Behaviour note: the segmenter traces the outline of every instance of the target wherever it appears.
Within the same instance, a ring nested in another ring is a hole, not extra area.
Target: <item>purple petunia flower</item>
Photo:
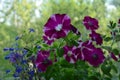
[[[74,52],[77,56],[77,61],[79,59],[80,60],[84,60],[84,56],[81,50],[81,48],[75,48],[77,49],[73,50],[73,54]]]
[[[65,37],[69,32],[71,29],[70,21],[71,23],[71,21],[69,16],[65,14],[53,14],[48,20],[46,24],[44,26],[44,31],[45,35],[49,37],[50,38],[56,38],[57,39]]]
[[[72,25],[71,24],[71,28],[72,32],[76,34],[76,35],[80,35],[81,37],[81,34],[78,30],[77,28]]]
[[[103,42],[103,40],[100,34],[99,34],[94,31],[92,31],[90,35],[89,35],[93,41],[96,41],[96,45],[97,44],[101,45]]]
[[[94,45],[93,45],[91,40],[87,40],[89,41],[82,42],[79,44],[79,48],[82,48],[80,47],[84,48],[84,47],[90,50],[94,49],[95,48]]]
[[[48,51],[39,51],[37,57],[36,61],[35,62],[37,68],[42,71],[45,72],[48,66],[52,65],[52,61],[48,59],[50,52]]]
[[[120,18],[118,21],[118,27],[120,27]]]
[[[63,47],[64,51],[64,55],[63,55],[66,60],[70,63],[75,63],[77,60],[77,54],[76,47],[74,46],[70,47],[72,46],[65,46]]]
[[[115,55],[114,53],[110,53],[111,58],[116,61],[118,61],[118,59]]]
[[[55,38],[49,38],[48,36],[44,35],[43,38],[46,44],[50,45],[54,42]]]
[[[85,58],[85,57],[82,50],[85,48],[86,49],[90,51],[93,51],[91,50],[95,49],[94,45],[93,45],[91,40],[89,40],[84,42],[80,41],[79,42],[79,47],[78,45],[79,50],[80,50],[78,55],[77,58],[81,60],[84,60]]]
[[[100,64],[104,62],[105,56],[104,58],[103,51],[99,48],[95,48],[91,50],[87,49],[88,48],[83,48],[82,52],[83,52],[85,58],[85,62],[86,60],[87,62],[95,67],[99,66]]]
[[[98,29],[99,28],[98,21],[97,19],[93,18],[92,18],[89,16],[85,16],[83,20],[83,24],[84,24],[87,30],[93,30],[91,31]]]

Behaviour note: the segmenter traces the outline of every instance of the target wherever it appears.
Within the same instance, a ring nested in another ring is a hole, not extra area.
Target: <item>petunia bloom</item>
[[[76,35],[80,35],[81,37],[81,34],[78,30],[77,28],[72,25],[71,24],[71,28],[72,32],[76,34]]]
[[[42,71],[45,72],[48,66],[52,65],[52,61],[50,59],[49,61],[49,56],[50,52],[48,51],[39,51],[37,57],[36,61],[35,62],[37,68]]]
[[[118,61],[118,59],[115,55],[114,53],[110,53],[111,58],[116,61]]]
[[[96,41],[96,45],[97,44],[101,45],[103,42],[103,40],[100,34],[99,34],[94,31],[92,31],[90,35],[89,35],[93,41]]]
[[[75,52],[76,48],[75,46],[65,46],[63,47],[64,51],[64,55],[63,55],[66,60],[70,63],[75,63],[77,60],[77,54],[75,53],[76,51]]]
[[[89,16],[85,16],[83,20],[83,24],[84,24],[87,30],[93,30],[91,31],[98,29],[99,28],[98,21],[97,19],[93,18],[92,18]]]
[[[47,22],[44,26],[44,31],[45,35],[49,37],[51,39],[52,38],[56,38],[57,39],[65,37],[69,32],[71,29],[71,24],[70,26],[71,21],[69,16],[65,14],[53,14],[48,20]]]
[[[120,27],[120,18],[118,21],[118,27]]]
[[[94,45],[93,45],[91,40],[89,40],[84,42],[80,41],[79,42],[79,47],[78,45],[79,50],[79,54],[78,54],[77,58],[81,60],[84,60],[85,58],[83,51],[82,51],[84,48],[90,51],[93,51],[91,50],[95,49]]]
[[[82,52],[82,49],[80,48],[75,48],[77,49],[73,50],[73,54],[74,52],[76,56],[77,54],[77,61],[79,59],[80,60],[84,60],[84,56]]]
[[[80,47],[85,48],[86,48],[90,50],[95,48],[95,46],[93,45],[91,40],[87,40],[89,41],[81,42],[79,44],[79,48],[82,48]]]
[[[43,38],[46,44],[50,45],[54,42],[55,38],[49,38],[48,36],[44,35]]]
[[[87,60],[87,62],[95,67],[99,66],[100,64],[104,62],[105,56],[104,58],[103,51],[99,48],[95,48],[91,50],[90,50],[86,48],[85,47],[82,51],[84,55],[85,59],[86,62]]]

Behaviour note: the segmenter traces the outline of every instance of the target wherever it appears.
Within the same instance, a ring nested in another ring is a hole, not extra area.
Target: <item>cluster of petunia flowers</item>
[[[78,40],[78,46],[74,45],[70,46],[66,44],[67,45],[63,46],[63,51],[64,51],[63,55],[64,59],[68,61],[69,63],[73,64],[77,62],[78,60],[82,60],[87,62],[91,65],[95,67],[99,66],[100,64],[104,62],[105,58],[104,54],[101,48],[98,48],[93,45],[93,42],[96,42],[97,45],[102,45],[103,41],[103,40],[100,34],[95,31],[99,28],[99,24],[97,20],[98,19],[93,18],[89,16],[85,16],[83,20],[83,23],[86,28],[86,29],[90,31],[89,38],[90,36],[90,39],[86,41],[82,41],[82,39]],[[66,37],[69,33],[71,31],[77,35],[81,36],[81,34],[76,27],[75,27],[71,24],[71,20],[69,16],[65,14],[53,14],[48,20],[46,24],[44,26],[44,30],[43,28],[44,33],[43,38],[46,44],[51,45],[53,44],[55,40]],[[53,61],[49,59],[50,54],[50,50],[45,51],[45,50],[43,51],[39,51],[37,57],[36,61],[35,63],[37,68],[42,70],[43,72],[46,71],[46,70],[48,66],[53,64]]]
[[[48,20],[44,26],[43,30],[44,34],[43,35],[43,39],[44,43],[50,46],[52,46],[56,40],[61,39],[62,37],[63,41],[69,34],[71,32],[77,36],[81,37],[77,40],[77,45],[73,44],[74,45],[68,45],[67,42],[62,46],[63,54],[62,52],[58,52],[62,54],[62,58],[63,58],[69,63],[74,65],[77,61],[81,60],[86,62],[95,67],[97,67],[101,64],[106,60],[106,58],[103,51],[101,47],[97,47],[100,46],[103,44],[103,39],[101,35],[96,31],[99,27],[99,25],[98,20],[89,16],[85,16],[82,22],[85,27],[86,31],[87,29],[89,33],[89,39],[84,41],[81,38],[82,35],[75,26],[71,24],[71,20],[69,16],[66,14],[53,14]],[[42,50],[41,48],[43,47],[39,46],[38,46],[36,50],[37,50],[37,55],[31,56],[28,59],[26,56],[29,52],[30,50],[25,48],[19,49],[18,47],[12,48],[4,48],[4,51],[10,51],[10,55],[9,53],[5,58],[5,59],[9,59],[14,65],[12,66],[15,66],[15,72],[12,76],[17,77],[21,76],[20,73],[22,73],[22,74],[26,72],[27,74],[24,75],[29,75],[29,80],[32,80],[33,76],[38,72],[45,72],[50,65],[52,65],[58,61],[59,61],[58,58],[56,48],[52,49],[53,54],[50,49],[46,50]],[[111,57],[116,61],[119,59],[111,52],[109,52]],[[35,30],[31,28],[30,28],[29,32],[35,32]],[[54,55],[54,60],[51,59],[50,56],[52,54]],[[16,40],[20,39],[20,37],[16,37]],[[21,52],[22,52],[22,54],[18,53]],[[21,77],[25,77],[27,76],[23,76]],[[8,70],[7,73],[9,72]],[[31,66],[32,64],[32,68]],[[120,24],[120,21],[119,22]],[[39,71],[36,71],[37,70]]]

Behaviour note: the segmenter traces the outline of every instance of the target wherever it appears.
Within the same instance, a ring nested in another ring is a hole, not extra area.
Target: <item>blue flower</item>
[[[14,48],[9,48],[9,51],[14,51]]]
[[[5,56],[4,59],[6,60],[10,58],[10,55],[9,54]]]
[[[19,73],[24,69],[20,66],[17,66],[16,68],[16,72]]]
[[[31,76],[34,76],[34,70],[30,71],[27,73]]]
[[[22,59],[21,64],[26,64],[27,62],[27,60],[23,60]]]
[[[6,70],[6,74],[10,73],[10,70]]]
[[[6,60],[7,58],[10,59],[10,62],[15,63],[19,60],[23,59],[22,58],[21,54],[12,52],[10,54],[9,53],[7,57],[6,55]]]
[[[38,45],[37,48],[38,49],[40,49],[42,47]]]
[[[29,28],[29,32],[34,32],[36,31],[32,28]]]
[[[29,76],[30,76],[29,79],[29,80],[33,80],[32,79],[34,75],[34,70],[32,70],[28,72]]]
[[[19,40],[21,38],[18,36],[16,36],[15,40]]]
[[[3,51],[8,51],[10,49],[8,48],[4,48]]]
[[[15,78],[19,77],[19,72],[18,74],[17,72],[13,74],[14,79]]]
[[[24,49],[22,51],[24,57],[28,52],[28,50]]]

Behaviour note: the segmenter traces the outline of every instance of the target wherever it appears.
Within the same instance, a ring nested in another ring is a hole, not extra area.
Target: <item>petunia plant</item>
[[[52,14],[44,26],[43,31],[42,37],[38,37],[35,29],[31,28],[20,35],[16,37],[14,45],[12,47],[4,48],[4,52],[5,51],[9,53],[5,56],[5,59],[9,60],[15,69],[13,71],[7,70],[7,75],[12,74],[15,79],[18,80],[110,80],[112,79],[114,75],[112,74],[117,74],[114,76],[120,77],[119,70],[117,69],[117,65],[119,61],[119,56],[120,58],[119,51],[120,53],[118,46],[116,46],[118,42],[119,44],[120,38],[120,29],[119,27],[120,23],[120,19],[118,23],[115,23],[111,20],[108,26],[108,27],[110,31],[109,34],[110,36],[98,32],[99,26],[100,28],[98,20],[89,16],[85,16],[83,20],[83,25],[79,27],[85,27],[86,31],[87,32],[81,33],[71,22],[71,21],[70,17],[66,14]],[[84,36],[83,35],[84,33],[88,35]],[[82,38],[85,37],[84,39]]]

